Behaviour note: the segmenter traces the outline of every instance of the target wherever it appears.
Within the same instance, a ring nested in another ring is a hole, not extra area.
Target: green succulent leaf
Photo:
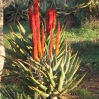
[[[53,66],[53,71],[57,71],[57,68],[59,68],[59,66],[62,60],[62,58],[61,58],[58,60],[56,59],[57,62],[56,63],[54,67]]]
[[[78,84],[83,80],[84,77],[85,77],[86,73],[77,82],[75,82],[71,80],[70,84],[71,83],[70,86],[68,86],[66,85],[66,87],[65,86],[63,91],[61,91],[61,93],[59,95],[62,95],[63,93],[66,93],[66,91],[70,91],[76,87],[77,87]],[[69,89],[67,90],[67,89]],[[73,83],[72,82],[73,82]],[[74,84],[73,83],[74,83]]]
[[[39,82],[37,81],[39,80],[37,80],[33,77],[30,76],[30,78],[31,82],[35,82],[37,84],[35,85],[39,87],[43,90],[46,91],[47,89],[47,87],[43,85]]]
[[[30,89],[35,91],[39,93],[42,97],[48,97],[50,95],[48,94],[47,94],[44,92],[33,86],[29,86]]]
[[[60,66],[60,73],[58,86],[58,91],[61,92],[63,87],[65,76],[64,68],[63,67],[63,63],[64,65],[63,60]]]
[[[53,87],[55,87],[55,82],[53,76],[49,74],[51,73],[47,72],[47,74],[51,84],[52,84]]]
[[[19,21],[18,24],[20,28],[20,32],[24,33],[25,35],[26,31],[22,25],[21,25]]]

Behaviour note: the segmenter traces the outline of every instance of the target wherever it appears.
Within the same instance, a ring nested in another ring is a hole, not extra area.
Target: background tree
[[[12,0],[0,0],[0,83],[1,81],[1,77],[4,65],[4,60],[5,52],[3,44],[3,8],[9,5],[11,1]]]

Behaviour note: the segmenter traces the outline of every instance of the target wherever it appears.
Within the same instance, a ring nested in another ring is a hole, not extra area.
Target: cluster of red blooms
[[[40,29],[40,21],[38,4],[38,0],[34,0],[33,3],[33,10],[32,7],[29,7],[28,10],[29,22],[30,28],[32,32],[32,55],[34,60],[38,60],[38,56],[39,58],[44,52],[44,28]],[[53,37],[52,33],[54,28],[55,28],[56,22],[56,9],[48,9],[47,13],[46,22],[46,32],[50,37],[49,53],[49,57],[50,56],[52,52],[52,48],[53,44],[52,45],[53,41]],[[60,23],[58,23],[58,30],[56,36],[56,45],[55,54],[57,54],[59,50],[59,44],[60,28]],[[40,30],[42,30],[41,32],[40,34]]]

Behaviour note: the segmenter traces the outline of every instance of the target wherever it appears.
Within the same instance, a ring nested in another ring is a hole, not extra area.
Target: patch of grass
[[[80,96],[80,99],[99,99],[95,96],[93,96],[85,89],[78,89],[77,91],[76,89],[76,94]]]
[[[68,39],[73,40],[75,39],[77,41],[92,40],[97,39],[99,38],[99,31],[98,33],[99,29],[95,29],[83,27],[81,28],[76,28],[66,31],[66,35]]]
[[[76,51],[78,51],[80,59],[81,57],[82,59],[81,65],[82,64],[84,66],[90,67],[94,70],[98,72],[99,70],[99,41],[95,42],[91,41],[84,41],[82,42],[73,42],[72,44],[72,48]]]

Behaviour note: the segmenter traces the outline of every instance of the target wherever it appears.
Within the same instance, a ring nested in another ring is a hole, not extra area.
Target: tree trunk
[[[1,81],[1,77],[4,65],[4,60],[5,52],[3,44],[3,5],[2,0],[0,0],[0,83]]]

